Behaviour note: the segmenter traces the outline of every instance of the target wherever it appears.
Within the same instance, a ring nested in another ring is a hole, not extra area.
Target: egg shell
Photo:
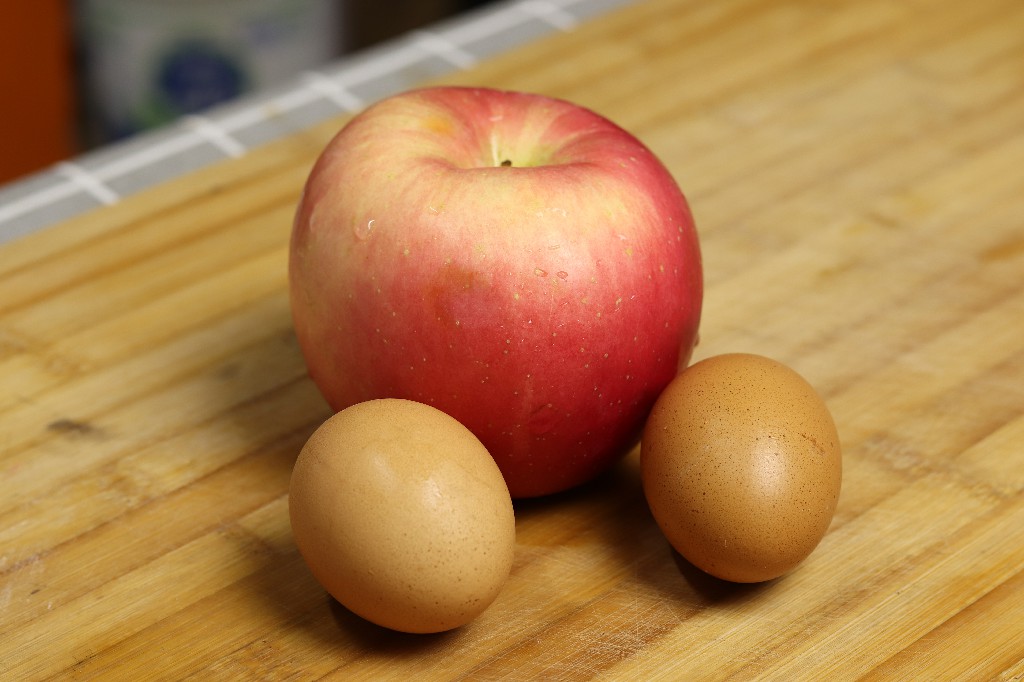
[[[316,580],[344,606],[371,622],[396,630],[415,633],[438,632],[455,628],[472,620],[493,602],[510,573],[515,547],[515,524],[511,498],[497,465],[477,438],[455,419],[432,407],[407,400],[385,399],[360,403],[335,414],[316,430],[298,455],[290,483],[289,508],[294,540]]]
[[[791,570],[811,553],[825,535],[837,505],[841,485],[842,467],[839,435],[828,408],[810,384],[791,368],[763,356],[739,353],[710,357],[684,370],[666,388],[656,402],[646,423],[641,446],[641,472],[644,491],[654,518],[672,546],[690,562],[709,574],[734,582],[758,582],[773,579]]]

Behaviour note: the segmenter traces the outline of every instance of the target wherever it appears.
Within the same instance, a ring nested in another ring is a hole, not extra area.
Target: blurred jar
[[[78,38],[84,59],[83,98],[86,109],[87,133],[93,143],[101,143],[169,122],[185,114],[195,113],[251,90],[276,85],[301,72],[329,61],[343,53],[341,0],[78,0],[76,7]]]

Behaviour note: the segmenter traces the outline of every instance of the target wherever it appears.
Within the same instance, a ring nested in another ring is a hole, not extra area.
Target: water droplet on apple
[[[363,223],[357,223],[354,227],[354,232],[356,237],[361,240],[368,239],[376,226],[376,222],[374,219],[370,219]]]
[[[568,273],[565,271],[558,271],[556,274],[560,279],[565,280],[568,278]]]
[[[548,273],[544,270],[540,268],[535,268],[534,273],[536,276],[541,277],[546,277]]]

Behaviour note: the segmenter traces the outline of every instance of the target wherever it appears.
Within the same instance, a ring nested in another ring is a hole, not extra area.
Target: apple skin
[[[463,423],[482,441],[500,467],[513,498],[533,497],[566,490],[593,478],[635,445],[655,398],[688,362],[697,337],[703,286],[698,240],[688,203],[667,169],[636,137],[588,109],[544,96],[479,88],[437,87],[409,91],[376,103],[351,120],[325,148],[310,173],[295,218],[290,247],[289,278],[294,327],[310,376],[334,411],[373,398],[405,398],[435,406]]]

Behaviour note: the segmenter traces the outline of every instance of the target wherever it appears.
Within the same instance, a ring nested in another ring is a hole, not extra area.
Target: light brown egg
[[[777,361],[751,354],[728,354],[708,358],[684,370],[666,388],[655,403],[642,435],[641,466],[643,486],[652,514],[671,545],[691,563],[715,577],[737,582],[760,582],[781,576],[805,559],[820,542],[829,526],[839,498],[842,470],[839,437],[831,415],[821,398],[799,374]]]
[[[337,413],[318,428],[300,452],[291,477],[289,505],[294,540],[315,578],[344,606],[366,619],[393,630],[418,633],[443,631],[463,625],[482,613],[495,599],[510,573],[516,541],[512,501],[499,469],[480,441],[457,420],[427,405],[404,400],[388,399],[363,402]]]

